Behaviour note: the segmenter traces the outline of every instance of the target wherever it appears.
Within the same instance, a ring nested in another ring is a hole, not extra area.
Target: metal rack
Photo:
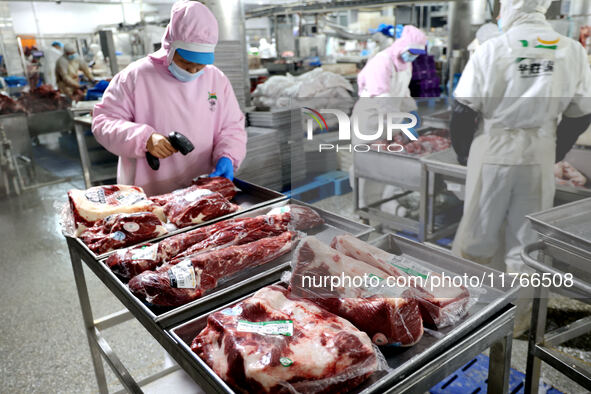
[[[102,358],[108,364],[127,391],[133,393],[142,393],[141,386],[174,372],[178,368],[168,368],[139,382],[134,379],[102,335],[103,330],[117,325],[133,318],[137,319],[181,367],[207,392],[216,392],[216,386],[212,385],[211,378],[192,368],[191,361],[167,331],[172,325],[229,301],[278,280],[281,274],[289,266],[289,258],[274,262],[266,266],[267,270],[251,271],[245,272],[239,280],[224,284],[202,299],[159,314],[154,308],[143,303],[132,294],[127,287],[104,263],[103,256],[94,255],[79,239],[66,235],[67,242],[92,360],[100,394],[108,393]],[[100,318],[95,319],[93,315],[82,262],[92,271],[123,304],[126,309]],[[362,238],[366,238],[372,229],[336,215],[314,208],[325,220],[323,227],[314,231],[317,236],[331,238],[335,235],[351,232]],[[307,206],[307,204],[284,199],[284,201],[271,200],[266,207],[252,205],[232,217],[241,217],[262,214],[275,207],[291,203]]]
[[[585,199],[528,216],[533,228],[541,235],[542,240],[523,248],[521,255],[524,262],[538,273],[563,277],[567,272],[573,275],[572,287],[553,287],[553,291],[568,297],[577,298],[584,302],[591,304],[591,225],[591,199]],[[540,377],[541,362],[543,361],[587,389],[591,390],[591,369],[589,364],[559,351],[555,348],[569,340],[591,331],[591,317],[586,317],[547,333],[545,331],[550,288],[543,286],[537,286],[534,293],[526,370],[525,393],[537,393],[537,383]],[[537,259],[531,257],[533,253],[537,253]]]
[[[187,343],[176,335],[177,331],[171,324],[184,325],[195,320],[194,316],[205,311],[201,308],[185,309],[173,319],[154,319],[152,310],[132,295],[127,287],[94,255],[76,238],[66,237],[91,354],[100,393],[108,393],[102,361],[103,357],[126,390],[132,393],[142,393],[141,385],[156,380],[177,369],[169,368],[139,382],[134,379],[103,337],[101,331],[133,318],[138,320],[189,376],[207,392],[230,392],[224,382],[203,365],[198,365],[195,354],[187,350]],[[513,323],[515,309],[510,303],[515,296],[516,288],[486,288],[489,299],[482,299],[470,311],[470,315],[456,325],[440,330],[441,335],[425,337],[414,347],[406,349],[395,349],[386,356],[393,370],[386,374],[370,378],[359,390],[366,392],[413,392],[427,389],[484,350],[490,347],[489,391],[497,393],[506,393],[508,389]],[[471,274],[496,271],[487,269],[470,262],[453,257],[439,250],[415,243],[390,234],[375,240],[374,245],[394,253],[403,253],[425,261],[435,262],[442,271],[464,272]],[[128,309],[97,319],[93,318],[82,262],[86,264],[90,269],[124,305]],[[220,306],[220,302],[229,303],[279,279],[282,269],[273,269],[251,278],[222,297],[212,298],[207,306],[212,309]],[[315,230],[313,234],[326,241],[340,232],[353,232],[362,237],[366,237],[371,229],[331,213],[314,208],[326,221],[325,227]],[[264,208],[268,210],[273,207],[288,203],[283,201]],[[242,215],[256,215],[255,210]],[[284,270],[290,264],[286,260]]]

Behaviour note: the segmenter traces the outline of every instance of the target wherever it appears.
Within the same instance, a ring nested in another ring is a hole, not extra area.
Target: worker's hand
[[[154,156],[160,159],[163,159],[172,155],[177,151],[170,143],[168,139],[164,136],[157,133],[153,133],[148,140],[146,146],[147,151]]]
[[[215,171],[210,174],[210,177],[222,176],[232,181],[234,177],[234,170],[232,160],[226,157],[222,157],[217,162]]]

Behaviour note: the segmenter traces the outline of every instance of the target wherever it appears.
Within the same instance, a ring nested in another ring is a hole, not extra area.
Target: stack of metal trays
[[[278,130],[279,136],[281,159],[281,177],[282,185],[286,185],[299,182],[305,179],[306,173],[306,165],[304,147],[304,131],[301,110],[299,109],[276,111],[251,111],[247,113],[250,126],[272,128]]]
[[[231,201],[241,207],[238,211],[197,225],[185,227],[168,233],[153,240],[154,241],[160,240],[164,238],[200,227],[206,226],[210,224],[236,216],[241,213],[252,210],[287,199],[285,195],[276,191],[235,178],[233,182],[235,186],[239,189],[236,195]],[[74,240],[95,259],[104,259],[117,251],[113,251],[97,255],[88,248],[78,237]],[[70,236],[66,234],[64,236]]]
[[[237,173],[237,176],[252,183],[264,186],[274,190],[280,190],[282,186],[281,172],[277,170],[281,167],[281,158],[280,151],[279,134],[277,129],[256,127],[246,127],[248,137],[246,157]]]
[[[508,282],[502,287],[499,279],[495,280],[493,288],[484,284],[477,290],[479,297],[466,316],[456,324],[439,330],[433,335],[426,332],[420,341],[414,346],[405,348],[388,346],[379,348],[391,369],[388,373],[384,372],[376,373],[350,393],[380,393],[414,372],[421,366],[448,349],[458,340],[468,334],[515,299],[519,287],[510,287]],[[399,255],[417,262],[427,269],[440,273],[463,275],[470,277],[487,278],[491,275],[498,279],[500,278],[501,272],[453,256],[437,249],[402,238],[392,234],[388,234],[373,241],[374,245],[393,254]],[[206,326],[209,314],[231,306],[240,300],[236,300],[211,312],[192,319],[169,330],[171,334],[191,362],[191,366],[206,378],[203,383],[208,382],[217,392],[233,393],[235,392],[201,359],[190,349],[190,345],[195,336]],[[323,241],[327,242],[325,236]]]
[[[240,41],[219,41],[215,50],[215,60],[214,65],[223,71],[230,81],[239,104],[244,111],[246,105],[247,91],[247,83],[248,77],[246,74],[247,68],[244,63],[244,57],[242,54],[245,50]],[[215,92],[219,94],[222,92]]]
[[[105,263],[105,259],[95,263],[96,267],[91,267],[108,287],[116,286],[118,294],[123,294],[127,302],[132,304],[150,319],[162,327],[167,328],[224,304],[236,298],[241,297],[280,279],[282,273],[290,268],[291,257],[289,253],[271,262],[245,270],[219,282],[216,288],[206,293],[206,295],[194,301],[178,307],[167,308],[155,306],[145,303],[133,295],[125,283],[112,272]],[[284,200],[270,205],[236,215],[237,218],[263,215],[275,208],[284,206],[288,204],[295,204],[309,207],[318,213],[325,221],[325,225],[306,231],[310,235],[314,235],[328,243],[334,236],[349,233],[366,240],[374,228],[350,220],[295,200]]]
[[[531,223],[534,230],[540,234],[550,255],[555,259],[554,266],[564,272],[572,273],[578,279],[591,283],[591,197],[527,216]]]

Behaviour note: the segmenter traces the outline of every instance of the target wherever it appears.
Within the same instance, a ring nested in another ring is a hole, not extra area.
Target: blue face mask
[[[68,55],[67,57],[69,60],[73,60],[77,58],[79,56],[76,54],[70,54],[72,55]]]
[[[404,52],[403,52],[401,56],[404,62],[410,63],[417,59],[418,55],[411,54],[410,52],[406,51]]]
[[[172,61],[168,68],[169,70],[175,78],[182,82],[188,82],[192,81],[196,79],[204,73],[204,69],[201,70],[195,73],[191,73],[180,67],[173,61]]]

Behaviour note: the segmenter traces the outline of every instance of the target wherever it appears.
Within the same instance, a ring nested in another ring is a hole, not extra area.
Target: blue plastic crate
[[[348,173],[341,171],[333,171],[317,176],[310,182],[286,192],[285,194],[292,198],[307,202],[315,202],[336,195],[342,195],[348,193],[352,190],[349,183],[349,177]]]
[[[489,357],[482,353],[429,390],[430,394],[454,394],[477,393],[482,394],[487,393],[488,371]],[[509,393],[514,394],[520,394],[524,393],[524,388],[525,374],[511,368],[509,382]],[[550,394],[561,394],[561,392],[550,386],[546,385],[540,385],[541,391]]]

